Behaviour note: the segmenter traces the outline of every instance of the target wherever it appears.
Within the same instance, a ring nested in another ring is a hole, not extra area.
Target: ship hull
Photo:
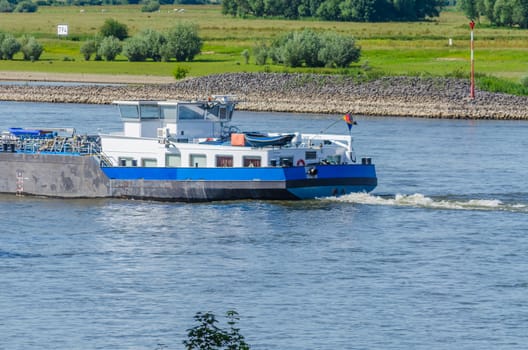
[[[212,168],[100,167],[97,158],[89,156],[54,154],[33,154],[0,152],[0,192],[7,193],[63,198],[123,198],[168,201],[201,202],[206,201],[252,199],[277,200],[293,200],[342,195],[354,192],[368,192],[375,188],[377,182],[374,165],[316,165],[304,167]]]

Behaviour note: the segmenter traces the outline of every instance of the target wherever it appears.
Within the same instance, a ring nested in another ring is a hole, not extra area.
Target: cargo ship
[[[119,132],[93,135],[79,134],[72,128],[47,128],[37,127],[11,128],[2,133],[0,152],[0,193],[7,193],[62,198],[120,198],[167,201],[201,202],[206,201],[259,199],[264,200],[296,200],[345,195],[354,192],[370,192],[377,186],[375,166],[369,157],[356,158],[352,145],[352,134],[306,134],[299,132],[274,133],[243,131],[231,123],[236,104],[236,97],[223,95],[195,101],[114,101],[124,128]],[[342,119],[349,127],[354,123],[349,114]]]

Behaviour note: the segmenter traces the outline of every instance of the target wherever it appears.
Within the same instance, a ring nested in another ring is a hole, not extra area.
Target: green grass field
[[[257,40],[269,40],[287,31],[311,28],[318,30],[331,30],[354,36],[362,49],[362,59],[349,73],[366,66],[378,74],[443,76],[455,74],[469,74],[470,36],[468,21],[462,13],[452,10],[444,11],[440,17],[432,21],[413,23],[352,23],[305,20],[294,21],[275,19],[244,19],[222,16],[219,6],[193,6],[176,5],[164,7],[157,13],[142,13],[139,6],[49,7],[40,7],[38,13],[0,13],[0,31],[12,33],[18,36],[25,34],[33,35],[44,45],[45,51],[38,62],[24,62],[19,54],[14,61],[0,61],[0,70],[86,73],[143,74],[171,76],[176,66],[183,66],[188,69],[190,77],[226,72],[251,72],[268,70],[282,72],[344,72],[330,69],[292,69],[280,66],[257,66],[251,58],[249,64],[245,64],[240,52],[254,46]],[[180,21],[198,23],[204,43],[203,52],[192,62],[179,63],[175,62],[128,62],[125,57],[120,56],[113,62],[84,61],[79,51],[83,41],[94,36],[107,18],[113,18],[128,25],[130,36],[146,28],[164,31]],[[528,75],[528,49],[527,30],[493,28],[483,22],[475,27],[475,68],[477,73],[485,74],[515,82]],[[57,24],[69,24],[69,37],[57,38]],[[175,11],[174,8],[184,8],[183,12]],[[447,45],[451,37],[453,46]]]

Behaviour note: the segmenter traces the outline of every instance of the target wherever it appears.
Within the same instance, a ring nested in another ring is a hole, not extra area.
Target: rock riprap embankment
[[[447,118],[500,119],[528,119],[528,97],[524,97],[480,91],[476,91],[476,99],[469,99],[469,81],[449,78],[386,77],[366,82],[360,82],[352,77],[309,74],[269,73],[229,73],[189,79],[166,84],[80,85],[52,85],[10,84],[0,85],[0,100],[107,104],[115,100],[132,99],[152,100],[161,99],[196,99],[205,98],[211,95],[235,95],[240,102],[238,108],[242,110],[339,114],[349,112],[357,115]]]

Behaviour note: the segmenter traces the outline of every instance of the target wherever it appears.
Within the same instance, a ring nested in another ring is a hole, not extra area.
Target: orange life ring
[[[296,166],[304,166],[306,165],[304,160],[303,159],[299,159],[296,164],[298,165]]]

